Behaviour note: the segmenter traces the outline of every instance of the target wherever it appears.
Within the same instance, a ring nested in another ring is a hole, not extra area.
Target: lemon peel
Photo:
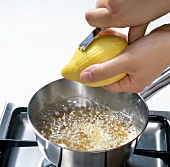
[[[120,80],[126,76],[126,72],[107,79],[97,82],[95,82],[85,83],[80,80],[80,73],[85,69],[90,66],[94,64],[99,64],[110,60],[114,58],[120,54],[128,45],[127,41],[119,37],[111,35],[106,35],[104,36],[100,36],[94,39],[91,43],[86,49],[84,52],[79,49],[76,50],[72,58],[68,64],[62,69],[61,74],[63,77],[67,79],[76,81],[88,86],[95,87],[103,86],[111,84]]]

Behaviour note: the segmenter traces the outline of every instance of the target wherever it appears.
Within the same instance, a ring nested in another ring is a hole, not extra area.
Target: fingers
[[[142,37],[145,35],[145,32],[147,28],[148,24],[143,24],[145,25],[133,26],[129,28],[128,39],[129,44],[133,43],[133,42]]]
[[[120,27],[119,22],[119,20],[117,20],[113,17],[115,16],[113,15],[109,12],[107,8],[96,8],[98,9],[93,9],[86,12],[85,17],[87,21],[89,24],[90,25],[94,27],[104,28],[113,27],[114,24],[114,27]]]
[[[104,88],[112,91],[125,92],[139,92],[152,83],[164,70],[170,66],[169,45],[168,40],[169,42],[169,26],[165,26],[163,30],[163,26],[158,34],[153,32],[144,37],[141,38],[130,45],[118,56],[111,60],[104,63],[100,64],[93,65],[87,68],[81,73],[80,78],[83,82],[97,82],[114,76],[125,72],[127,75],[126,77],[119,81],[110,85],[104,87]]]

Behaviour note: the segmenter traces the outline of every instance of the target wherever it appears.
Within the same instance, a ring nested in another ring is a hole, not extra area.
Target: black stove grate
[[[165,128],[166,139],[167,151],[160,151],[152,150],[136,149],[134,150],[134,154],[139,155],[151,157],[155,158],[159,158],[163,160],[163,162],[169,166],[170,166],[170,126],[169,122],[165,117],[153,115],[150,115],[149,120],[149,122],[158,122],[164,124]]]

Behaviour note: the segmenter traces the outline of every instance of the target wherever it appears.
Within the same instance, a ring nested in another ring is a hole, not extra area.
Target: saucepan
[[[36,92],[30,101],[28,107],[28,119],[31,126],[36,136],[37,142],[40,149],[43,155],[53,164],[58,167],[119,167],[127,161],[133,153],[135,148],[135,144],[144,131],[146,127],[148,122],[149,112],[146,102],[150,97],[170,83],[170,69],[167,69],[154,83],[149,86],[142,92],[138,94],[134,93],[123,92],[114,92],[108,91],[102,88],[88,87],[77,82],[65,79],[60,79],[46,85]],[[129,141],[118,147],[100,151],[81,151],[68,148],[62,145],[57,144],[50,141],[40,132],[39,127],[41,123],[38,121],[40,116],[43,117],[42,113],[46,105],[54,104],[73,97],[82,97],[88,99],[90,102],[95,100],[102,104],[108,106],[114,110],[123,112],[129,116],[133,120],[133,124],[138,128],[138,133]]]

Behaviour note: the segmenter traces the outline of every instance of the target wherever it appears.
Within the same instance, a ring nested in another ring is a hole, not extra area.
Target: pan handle
[[[162,73],[160,77],[157,77],[159,78],[155,80],[150,86],[146,87],[143,91],[139,93],[142,97],[143,99],[147,100],[151,98],[152,96],[158,92],[169,84],[170,84],[170,66],[167,70]]]

